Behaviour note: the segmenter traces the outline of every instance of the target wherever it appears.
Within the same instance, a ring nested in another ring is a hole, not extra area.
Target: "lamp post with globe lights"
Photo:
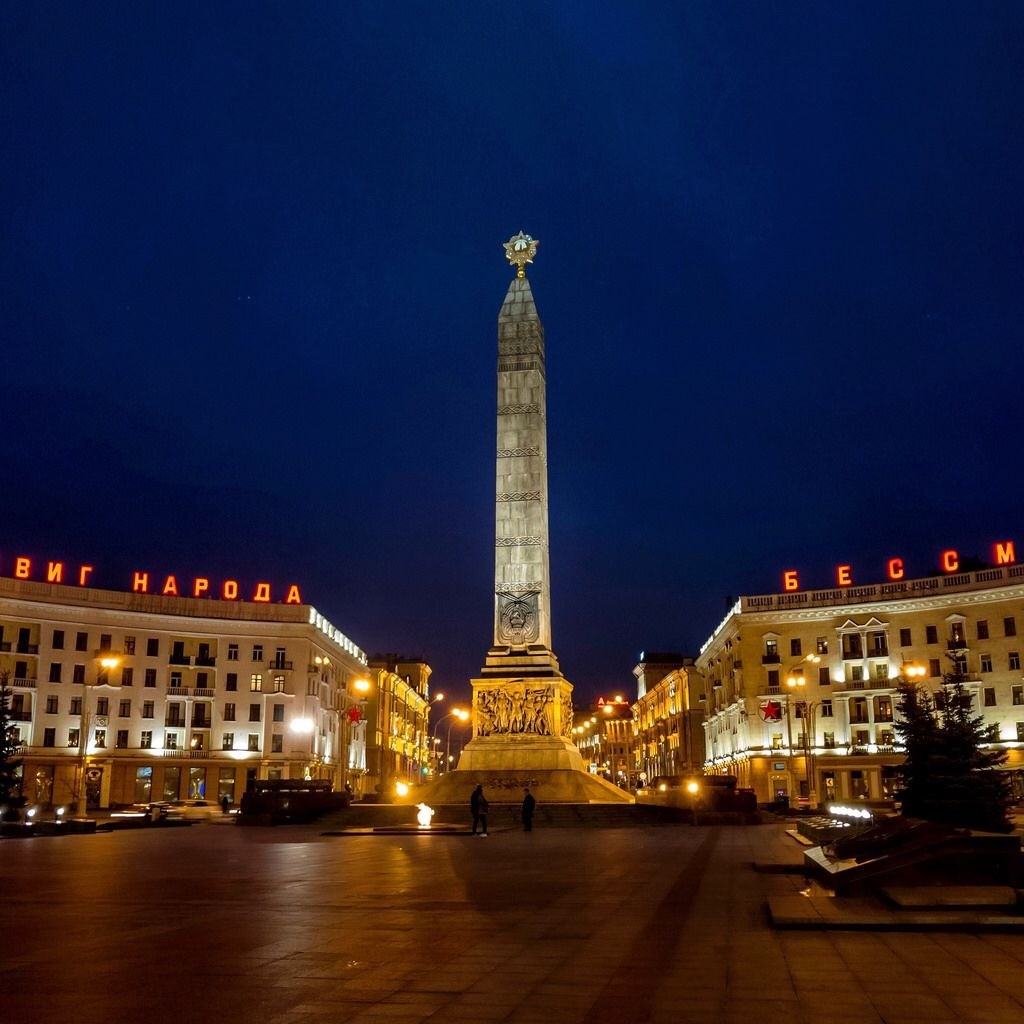
[[[820,655],[812,653],[797,662],[787,670],[786,685],[789,691],[786,696],[787,739],[788,745],[788,787],[791,795],[794,786],[792,728],[792,695],[806,686],[806,680],[802,666],[806,664],[818,664],[821,660]],[[816,802],[810,763],[810,731],[812,727],[812,705],[805,700],[797,700],[796,704],[798,708],[803,708],[803,748],[805,779],[809,806],[814,806]]]
[[[116,668],[120,663],[120,658],[110,653],[101,652],[97,660],[97,678],[93,684],[83,679],[83,690],[81,698],[80,715],[79,755],[80,761],[74,801],[76,813],[80,816],[86,816],[88,798],[86,778],[88,770],[92,727],[92,716],[89,706],[89,689],[110,686],[108,679],[109,672]]]

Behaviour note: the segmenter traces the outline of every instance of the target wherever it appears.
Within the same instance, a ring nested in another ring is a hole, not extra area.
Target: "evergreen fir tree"
[[[896,729],[906,747],[906,759],[901,769],[902,783],[900,794],[903,814],[957,827],[1003,832],[1009,829],[1007,814],[1009,795],[1005,777],[998,769],[1006,757],[1005,752],[982,749],[988,740],[982,715],[971,712],[971,694],[967,690],[961,664],[954,660],[952,670],[943,677],[943,689],[935,698],[924,688],[902,680],[898,686],[900,720]]]
[[[19,812],[26,800],[21,794],[21,785],[20,770],[22,762],[13,756],[19,744],[15,742],[14,735],[16,727],[12,723],[10,715],[11,692],[8,686],[10,672],[0,669],[0,821],[17,821],[20,817]]]

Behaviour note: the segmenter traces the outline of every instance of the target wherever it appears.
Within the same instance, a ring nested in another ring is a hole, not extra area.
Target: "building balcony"
[[[864,659],[864,652],[860,649],[855,648],[853,649],[844,649],[842,652],[842,660],[848,661],[853,660],[860,661]]]
[[[8,713],[9,720],[16,722],[32,722],[32,715],[31,711],[13,711],[13,710]]]
[[[9,680],[9,685],[15,689],[35,689],[38,681],[34,678],[28,678],[16,677]]]
[[[200,718],[193,718],[191,722],[191,729],[210,729],[212,726],[212,719],[207,717],[202,717]]]
[[[179,717],[169,717],[165,719],[165,728],[185,728],[186,724],[185,720]]]
[[[168,659],[168,663],[172,665],[190,667],[192,666],[192,660],[191,656],[180,654],[171,654]]]
[[[283,671],[292,671],[294,662],[290,660],[278,659],[268,662],[268,668],[272,670]]]
[[[194,663],[196,667],[216,667],[216,657],[210,656],[197,656]]]
[[[34,655],[38,655],[39,648],[38,644],[31,644],[19,643],[15,645],[15,653]]]
[[[215,690],[206,688],[197,688],[192,691],[192,695],[197,698],[208,699],[215,698],[216,694]]]
[[[781,663],[781,657],[777,654],[764,654],[761,660],[762,665],[777,665]]]
[[[192,695],[193,691],[186,687],[178,687],[172,686],[167,688],[167,695],[174,697],[187,697]]]

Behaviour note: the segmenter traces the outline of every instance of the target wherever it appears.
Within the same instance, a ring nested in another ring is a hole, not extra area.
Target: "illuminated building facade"
[[[83,788],[88,808],[184,798],[229,799],[235,804],[256,779],[316,778],[359,790],[365,770],[365,720],[349,712],[365,704],[369,689],[365,653],[309,605],[261,603],[121,592],[0,577],[0,672],[7,675],[23,767],[23,791],[30,804],[65,806],[77,804]]]
[[[637,680],[637,699],[633,707],[636,735],[633,771],[641,783],[648,783],[660,776],[674,776],[703,772],[704,742],[702,729],[703,711],[699,698],[704,688],[693,667],[693,659],[674,652],[643,652],[633,672]]]
[[[430,748],[429,719],[431,704],[428,681],[432,670],[422,659],[393,655],[373,657],[369,663],[372,686],[366,712],[368,721],[366,793],[387,794],[394,781],[419,782],[425,775],[433,755]]]
[[[982,716],[993,748],[1006,751],[1012,783],[1020,795],[1024,776],[1024,566],[1010,564],[982,570],[865,586],[742,597],[704,645],[696,662],[706,695],[705,771],[738,776],[740,786],[754,789],[760,802],[784,798],[817,804],[826,800],[882,800],[893,796],[896,771],[904,756],[895,730],[897,683],[902,673],[915,674],[935,692],[955,659],[966,676],[975,711]]]

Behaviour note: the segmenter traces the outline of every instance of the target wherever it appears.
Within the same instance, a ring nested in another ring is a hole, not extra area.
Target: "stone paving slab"
[[[339,842],[307,827],[150,830],[0,844],[0,925],[6,938],[0,960],[2,1019],[25,1024],[136,1022],[151,1024],[327,1024],[352,1021],[491,1021],[545,1024],[703,1024],[763,1020],[802,1024],[900,1024],[923,1020],[1024,1024],[1024,934],[773,929],[765,908],[772,898],[798,898],[808,884],[798,876],[754,871],[753,863],[784,863],[799,846],[773,825],[742,828],[557,829],[496,834],[485,841],[421,841],[415,836],[391,835]]]

